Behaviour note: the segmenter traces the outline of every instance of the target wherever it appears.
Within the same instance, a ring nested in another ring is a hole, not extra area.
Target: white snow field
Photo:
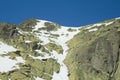
[[[25,63],[25,61],[20,57],[16,57],[16,59],[14,60],[10,59],[9,56],[5,56],[5,57],[0,56],[0,72],[5,72],[10,71],[14,69],[19,68],[18,65],[15,64],[20,63]],[[0,42],[0,54],[8,54],[6,53],[10,52],[18,50],[13,47],[3,43],[4,42]]]

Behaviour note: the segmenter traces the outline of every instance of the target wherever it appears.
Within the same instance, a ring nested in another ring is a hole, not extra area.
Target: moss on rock
[[[120,62],[119,59],[119,55],[120,37],[118,29],[118,27],[120,27],[120,22],[118,21],[120,20],[116,21],[110,25],[105,26],[101,25],[97,31],[93,31],[89,32],[86,28],[82,28],[82,30],[72,39],[68,42],[69,49],[67,57],[65,60],[65,62],[69,70],[69,79],[72,80],[119,80],[118,74],[119,76],[119,70],[118,63]],[[119,26],[118,25],[119,23]],[[74,66],[76,67],[73,67]]]
[[[31,32],[33,28],[37,23],[38,21],[36,19],[32,18],[30,19],[29,19],[19,24],[19,28],[20,28],[24,31],[30,32],[30,30]]]
[[[51,50],[49,51],[55,50],[57,53],[62,54],[63,52],[63,48],[59,45],[53,43],[49,43],[45,45],[47,49]]]

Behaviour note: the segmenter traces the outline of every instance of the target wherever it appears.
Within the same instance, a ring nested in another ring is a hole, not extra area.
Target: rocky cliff
[[[95,24],[86,26],[80,28],[80,32],[72,39],[69,41],[68,42],[69,50],[68,55],[65,61],[66,64],[69,70],[69,76],[70,80],[120,80],[120,60],[120,55],[119,57],[120,51],[120,19],[116,18],[118,19],[114,19],[110,20]]]
[[[49,21],[33,19],[30,19],[23,22],[18,25],[16,25],[8,23],[0,23],[0,80],[120,80],[120,76],[119,78],[120,72],[120,54],[119,56],[120,50],[120,18],[117,18],[105,21],[95,24],[79,27],[65,27]]]

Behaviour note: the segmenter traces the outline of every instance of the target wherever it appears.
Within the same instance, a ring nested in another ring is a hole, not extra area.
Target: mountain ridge
[[[120,79],[118,75],[119,75],[119,55],[118,51],[119,47],[119,40],[120,22],[120,18],[117,18],[113,19],[94,24],[84,26],[80,27],[68,27],[62,26],[56,23],[48,21],[35,19],[29,19],[17,25],[6,23],[0,23],[0,56],[1,62],[5,63],[7,63],[2,66],[0,66],[0,79],[3,80],[62,80],[60,79],[67,80],[118,80]],[[4,67],[7,66],[6,64],[12,65],[7,69],[9,70],[5,70]],[[11,45],[13,48],[9,47]],[[6,50],[4,50],[5,48],[6,45]],[[114,46],[112,45],[115,44]],[[11,63],[8,62],[10,61]]]

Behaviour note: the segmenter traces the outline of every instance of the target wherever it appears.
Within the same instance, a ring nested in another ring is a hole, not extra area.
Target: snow
[[[66,66],[63,62],[63,61],[66,56],[66,54],[62,55],[63,54],[57,54],[54,50],[53,54],[53,58],[57,60],[58,62],[59,64],[60,62],[60,72],[58,73],[54,72],[53,75],[53,79],[51,80],[69,80],[67,74],[68,76],[68,70]],[[67,52],[66,51],[66,53],[67,53]]]
[[[44,41],[40,44],[44,45],[50,42],[51,42],[51,40],[55,42],[57,44],[62,46],[63,50],[63,54],[59,54],[55,51],[53,51],[55,50],[51,51],[51,55],[50,55],[46,53],[45,52],[43,57],[41,56],[36,57],[29,55],[34,59],[38,59],[42,60],[43,59],[47,59],[52,58],[57,60],[57,61],[60,65],[60,69],[59,73],[54,72],[53,77],[52,75],[52,80],[68,80],[68,70],[66,66],[63,62],[67,54],[68,47],[67,46],[66,42],[73,38],[73,36],[79,32],[79,28],[77,27],[67,27],[61,26],[61,28],[56,31],[52,31],[48,32],[45,30],[38,30],[40,28],[45,27],[45,22],[49,22],[50,21],[39,20],[39,21],[33,30],[33,32],[36,31],[37,29],[37,32],[35,32],[35,36],[42,41]],[[56,38],[52,37],[51,33],[52,34],[57,34],[60,36]],[[69,28],[74,29],[78,30],[77,31],[71,32],[68,31]],[[39,50],[34,50],[36,51],[40,53],[40,54],[42,53],[44,53]]]
[[[91,25],[89,25],[84,29],[88,29],[89,31],[89,32],[98,30],[98,29],[94,27],[98,26],[98,27],[102,25],[103,25],[107,26],[113,23],[115,21],[110,21],[112,22],[103,23],[99,23]],[[93,28],[93,29],[92,30],[92,28]]]
[[[34,31],[38,30],[40,28],[45,27],[44,23],[45,25],[45,22],[49,22],[45,20],[37,20],[40,22],[37,22],[37,24],[33,30]]]
[[[38,56],[39,57],[35,57],[30,55],[28,55],[34,59],[38,59],[42,60],[43,59],[48,59],[53,57],[51,56],[50,56],[47,54],[45,54],[44,57]]]
[[[16,60],[9,59],[9,56],[5,56],[5,57],[0,56],[0,64],[1,62],[0,67],[0,72],[6,72],[14,69],[15,67],[17,68],[19,67],[15,64],[17,63],[21,63],[19,62],[24,63],[25,61],[20,57],[16,57]],[[0,42],[0,54],[8,54],[6,53],[10,52],[18,50],[16,49],[12,46],[5,44],[2,42]]]
[[[47,37],[43,35],[41,36],[37,34],[36,36],[42,41],[43,41],[43,44],[46,44],[50,42],[48,38],[49,37]]]
[[[63,61],[64,61],[64,60],[66,57],[68,48],[66,42],[73,38],[75,34],[77,34],[79,32],[79,28],[77,27],[67,27],[61,26],[61,28],[56,31],[52,31],[48,32],[44,30],[41,30],[37,32],[35,32],[35,36],[37,37],[42,41],[43,41],[42,45],[44,45],[52,41],[49,40],[51,40],[55,42],[55,43],[62,46],[63,50],[63,54],[59,54],[55,51],[53,51],[55,50],[51,51],[51,55],[47,54],[43,55],[45,56],[43,57],[40,56],[36,57],[29,55],[34,59],[38,59],[42,60],[43,59],[47,59],[52,58],[57,60],[57,61],[60,65],[60,69],[59,73],[54,72],[52,78],[52,80],[69,80],[68,75],[68,70],[66,66]],[[35,26],[35,29],[32,31],[37,30],[38,30],[38,28],[44,27],[44,23],[47,21],[44,22],[43,20],[40,24],[40,22],[36,24],[38,25]],[[50,38],[51,34],[56,34],[60,35],[60,36],[56,38],[52,37],[51,36]],[[69,32],[68,30],[69,28],[74,29],[75,29],[77,30],[73,32]],[[38,50],[37,50],[36,51],[40,53],[42,52]],[[49,34],[44,34],[47,33]],[[62,35],[63,34],[65,35]]]
[[[96,24],[87,26],[86,29],[90,29],[96,26],[100,26],[104,24],[102,23],[98,23]]]
[[[5,44],[2,42],[0,42],[0,54],[8,54],[6,53],[10,52],[18,50],[16,49],[12,46]]]
[[[104,24],[107,26],[113,23],[114,21],[110,22]]]
[[[33,41],[27,40],[26,39],[25,43],[31,43]]]
[[[35,80],[44,80],[44,79],[37,77],[36,76]]]
[[[102,23],[98,23],[96,24],[92,25],[94,26],[100,26],[104,24]]]
[[[18,33],[23,34],[23,32],[19,30]]]
[[[70,32],[68,31],[69,27],[66,27],[62,26],[60,30],[59,28],[59,30],[55,32],[56,31],[50,33],[60,34],[58,35],[63,34],[68,34],[68,36],[64,35],[57,38],[59,39],[54,40],[55,42],[62,46],[63,50],[64,48],[63,54],[59,54],[55,51],[52,52],[52,54],[53,58],[57,60],[60,65],[60,72],[58,73],[54,72],[52,80],[69,80],[68,75],[68,70],[66,66],[63,62],[67,54],[68,47],[67,46],[66,42],[74,37],[74,35],[78,33],[78,31],[79,33],[78,28],[73,28],[78,30],[74,32]]]
[[[120,17],[116,18],[114,19],[120,19]]]
[[[46,44],[50,42],[49,38],[48,38],[50,35],[51,34],[46,31],[42,30],[36,33],[35,34],[36,37],[42,41],[43,41],[43,44]],[[46,33],[47,33],[47,34],[46,35]]]
[[[16,60],[9,59],[9,56],[3,57],[0,56],[0,72],[5,72],[13,70],[15,68],[19,68],[18,65],[15,64],[19,63],[25,63],[25,61],[20,57],[16,57]]]

